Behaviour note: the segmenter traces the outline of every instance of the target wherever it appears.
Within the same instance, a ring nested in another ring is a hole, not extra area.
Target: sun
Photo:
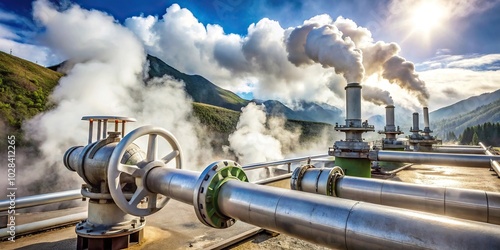
[[[409,25],[412,27],[411,32],[414,35],[421,35],[428,38],[442,26],[443,26],[446,21],[448,13],[447,7],[439,1],[433,0],[423,1],[420,2],[410,10],[410,16]]]

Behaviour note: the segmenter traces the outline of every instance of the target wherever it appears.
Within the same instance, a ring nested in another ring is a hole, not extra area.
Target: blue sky
[[[192,59],[178,60],[182,55],[178,50],[193,48],[201,51],[186,50],[185,53],[208,53],[198,47],[203,44],[211,51],[219,47],[210,44],[211,34],[216,37],[224,36],[224,41],[243,44],[250,39],[249,27],[260,28],[274,26],[269,31],[286,33],[318,15],[325,14],[334,21],[340,16],[352,20],[357,26],[368,29],[373,41],[395,42],[401,48],[397,55],[414,63],[419,77],[425,82],[430,95],[428,99],[431,110],[436,109],[472,95],[500,88],[499,76],[500,46],[500,0],[479,0],[393,1],[389,0],[379,1],[362,0],[358,1],[338,0],[299,1],[259,0],[252,1],[234,0],[190,1],[117,1],[84,0],[80,1],[52,1],[60,12],[77,3],[84,9],[94,9],[111,16],[121,25],[131,30],[142,40],[145,50],[184,72],[203,75],[221,86],[240,93],[253,92],[260,98],[275,98],[283,101],[299,99],[312,94],[298,86],[292,85],[286,76],[275,76],[273,71],[266,75],[265,69],[242,70],[232,65],[225,65],[217,56],[205,55],[207,61]],[[44,35],[46,27],[32,17],[32,1],[16,0],[5,0],[0,3],[0,50],[13,54],[44,65],[51,65],[67,58],[49,43]],[[400,86],[365,77],[366,84],[391,92],[393,99],[401,104],[411,99],[412,91]],[[171,36],[179,36],[179,43],[161,41],[161,25],[166,25],[166,18],[179,18],[179,25],[189,22],[185,29],[192,29],[192,33],[175,33],[164,31]],[[339,90],[334,96],[318,95],[315,100],[341,106],[342,95]],[[273,92],[278,87],[266,85],[266,81],[281,82],[291,90],[284,93]],[[194,43],[192,47],[180,47],[174,52],[161,46],[174,46]],[[196,40],[197,36],[182,38],[201,31],[207,39]],[[203,66],[216,60],[220,67],[203,69]],[[213,25],[222,28],[221,32],[209,33]],[[159,39],[160,43],[156,44],[145,35],[152,35]],[[329,82],[335,81],[336,77],[327,71]],[[342,86],[327,86],[334,92]],[[313,71],[318,75],[319,69],[304,72],[313,75]],[[155,28],[144,28],[147,23]],[[419,102],[412,101],[415,107]],[[174,4],[180,8],[173,8]]]

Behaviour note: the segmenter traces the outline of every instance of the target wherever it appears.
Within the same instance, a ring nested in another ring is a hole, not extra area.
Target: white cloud
[[[429,90],[431,94],[431,98],[429,100],[429,107],[431,111],[454,103],[472,96],[479,95],[486,92],[491,92],[500,89],[500,70],[476,71],[468,69],[456,68],[439,68],[420,72],[420,76],[429,84]]]

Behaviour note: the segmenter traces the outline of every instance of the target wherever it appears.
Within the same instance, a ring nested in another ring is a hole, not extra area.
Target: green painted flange
[[[237,180],[247,182],[249,181],[245,173],[239,164],[233,161],[227,160],[216,162],[209,165],[201,174],[195,187],[195,191],[193,204],[195,205],[195,211],[198,218],[205,225],[216,228],[226,228],[231,226],[235,223],[234,219],[225,216],[218,211],[218,202],[217,204],[219,189],[224,183],[230,180]]]

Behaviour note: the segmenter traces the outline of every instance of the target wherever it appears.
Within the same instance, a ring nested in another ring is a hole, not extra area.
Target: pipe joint
[[[231,226],[235,223],[235,219],[226,216],[219,211],[218,202],[219,191],[221,186],[229,180],[237,180],[245,182],[249,181],[242,167],[236,162],[228,160],[223,161],[215,162],[209,165],[201,174],[195,186],[194,192],[193,203],[197,217],[205,225],[216,228],[227,228]]]

